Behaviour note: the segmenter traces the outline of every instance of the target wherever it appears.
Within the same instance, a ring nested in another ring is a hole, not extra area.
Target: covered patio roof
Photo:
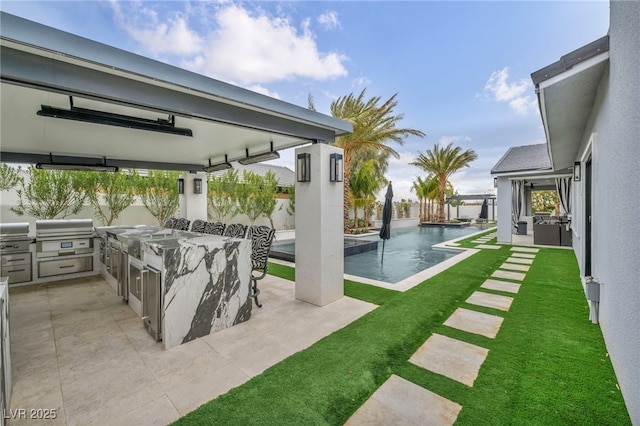
[[[562,56],[560,60],[531,74],[538,95],[541,115],[546,136],[550,160],[553,171],[566,172],[573,166],[584,130],[589,119],[600,82],[604,71],[608,65],[609,53],[609,36],[607,35],[572,52]]]
[[[101,164],[113,166],[171,170],[202,171],[204,167],[314,142],[332,143],[336,137],[353,132],[350,123],[191,72],[5,13],[1,13],[0,40],[1,139],[0,158],[3,162]]]

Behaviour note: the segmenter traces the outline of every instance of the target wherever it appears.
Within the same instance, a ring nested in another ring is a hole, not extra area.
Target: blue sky
[[[401,126],[416,128],[426,133],[426,138],[409,137],[403,145],[391,144],[401,157],[391,160],[387,177],[393,181],[395,198],[416,198],[409,188],[416,176],[425,176],[423,171],[407,164],[436,143],[445,144],[451,141],[465,149],[474,149],[480,158],[451,178],[454,188],[462,194],[491,192],[493,185],[490,170],[509,147],[545,142],[543,130],[530,74],[558,60],[563,55],[605,35],[609,24],[609,3],[605,1],[504,1],[440,2],[350,1],[336,2],[314,1],[289,2],[177,1],[1,1],[0,7],[3,11],[276,97],[306,107],[308,94],[312,95],[318,112],[328,113],[331,100],[367,88],[367,95],[386,99],[398,92],[398,112],[405,116]],[[293,168],[293,155],[289,151],[274,163]]]

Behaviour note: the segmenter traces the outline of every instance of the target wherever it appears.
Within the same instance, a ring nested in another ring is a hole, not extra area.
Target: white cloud
[[[253,84],[251,85],[245,87],[245,88],[252,91],[268,96],[272,97],[273,98],[280,99],[280,95],[277,92],[268,90],[267,88],[258,84]]]
[[[352,81],[352,87],[358,87],[367,86],[372,83],[371,82],[368,78],[362,75]]]
[[[451,143],[452,143],[457,146],[458,142],[471,142],[471,138],[467,136],[442,136],[438,141],[439,145],[444,147]]]
[[[333,11],[328,11],[320,15],[317,19],[318,23],[320,23],[325,30],[332,30],[340,27],[340,23],[337,12]]]
[[[300,76],[320,80],[330,79],[347,75],[347,71],[343,65],[344,56],[336,52],[323,53],[318,51],[314,34],[310,31],[308,20],[302,22],[300,32],[284,17],[271,17],[262,12],[251,12],[237,5],[225,5],[216,12],[215,17],[218,28],[209,35],[206,45],[201,54],[203,59],[194,70],[224,80],[234,79],[244,84],[255,83],[268,83]]]
[[[192,9],[187,1],[183,12],[172,12],[163,19],[143,2],[120,3],[112,0],[111,5],[117,23],[146,51],[156,56],[171,55],[177,56],[179,65],[214,78],[264,90],[263,84],[300,77],[323,80],[346,76],[347,71],[343,64],[347,57],[337,52],[320,52],[314,34],[310,29],[310,19],[303,20],[297,29],[285,15],[271,16],[262,10],[250,11],[237,4],[224,2],[216,3],[212,18],[207,19],[207,29],[197,31],[189,25],[189,16],[203,18],[211,10],[204,8]]]
[[[507,66],[501,70],[493,72],[485,84],[485,93],[488,93],[495,100],[501,102],[508,102],[509,105],[517,114],[524,115],[536,108],[537,104],[535,97],[528,95],[523,95],[532,88],[532,84],[528,80],[524,79],[514,82],[508,82],[509,76],[509,71]]]
[[[165,22],[161,21],[155,11],[144,6],[140,3],[131,3],[135,10],[124,13],[120,7],[120,3],[113,1],[111,3],[117,23],[129,34],[132,39],[141,45],[154,56],[165,54],[181,56],[196,54],[203,48],[203,39],[194,31],[189,28],[187,15],[176,11],[168,16]]]

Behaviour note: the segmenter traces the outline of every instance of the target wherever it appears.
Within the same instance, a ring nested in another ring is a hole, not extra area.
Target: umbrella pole
[[[387,240],[383,239],[383,248],[382,252],[381,261],[382,262],[384,258],[384,253],[385,241]]]

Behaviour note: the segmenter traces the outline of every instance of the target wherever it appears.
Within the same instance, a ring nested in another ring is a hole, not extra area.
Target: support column
[[[319,143],[296,149],[294,158],[303,153],[310,153],[310,182],[296,182],[296,203],[295,226],[296,230],[295,259],[295,295],[297,299],[320,306],[328,304],[342,298],[344,294],[343,276],[344,272],[343,196],[343,182],[330,182],[329,174],[330,168],[330,154],[335,153],[343,154],[342,149],[325,144]]]
[[[186,218],[192,222],[197,219],[207,220],[207,175],[199,173],[188,173],[180,176],[180,178],[184,179],[184,194],[179,194],[179,216],[182,218]],[[196,195],[195,191],[195,179],[201,179],[201,193]]]
[[[498,200],[497,223],[498,227],[497,232],[497,241],[503,243],[511,244],[513,228],[511,216],[512,212],[512,196],[511,181],[505,177],[498,177],[497,182],[497,202]]]

